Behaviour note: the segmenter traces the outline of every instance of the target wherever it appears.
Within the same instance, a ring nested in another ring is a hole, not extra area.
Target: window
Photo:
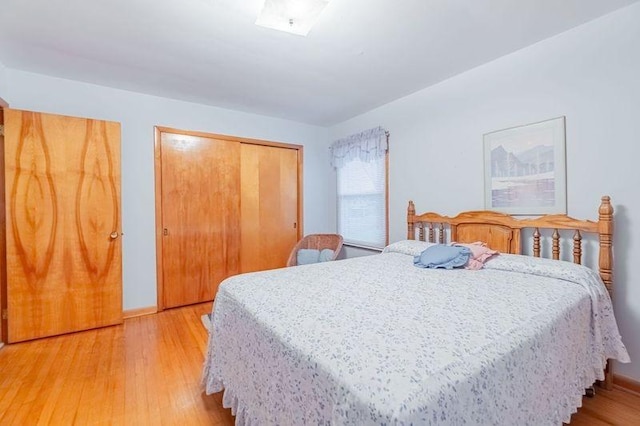
[[[361,246],[377,248],[382,248],[388,243],[387,208],[387,158],[388,134],[382,128],[376,128],[348,138],[335,142],[332,147],[332,161],[337,171],[337,213],[338,231],[344,238],[346,243]]]

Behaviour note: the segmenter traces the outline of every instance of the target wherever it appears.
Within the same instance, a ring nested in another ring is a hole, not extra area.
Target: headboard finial
[[[610,201],[610,197],[605,195],[601,199],[601,204],[598,211],[599,215],[598,230],[602,240],[602,235],[607,235],[611,239],[613,232],[613,217],[614,209]]]
[[[411,199],[408,204],[407,213],[407,225],[408,223],[407,239],[412,240],[416,239],[415,238],[415,226],[414,222],[415,214],[415,207],[414,203]]]
[[[610,202],[610,197],[607,195],[601,197],[601,204],[599,208],[599,212],[600,216],[607,215],[612,215],[613,213],[613,208]]]

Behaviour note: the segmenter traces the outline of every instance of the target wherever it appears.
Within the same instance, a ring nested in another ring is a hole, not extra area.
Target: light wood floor
[[[160,314],[126,320],[124,325],[6,346],[0,350],[0,425],[73,425],[121,425],[161,425],[232,425],[234,420],[229,411],[221,407],[221,395],[205,396],[199,386],[207,336],[200,320],[201,314],[209,312],[210,303],[164,311]],[[571,425],[640,425],[640,396],[617,390],[609,392],[598,389],[596,398],[584,398],[584,407],[573,417]]]

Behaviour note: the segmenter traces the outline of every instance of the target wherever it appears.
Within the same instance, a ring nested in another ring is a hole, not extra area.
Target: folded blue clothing
[[[438,244],[429,247],[423,251],[420,255],[414,257],[414,265],[423,268],[439,268],[450,269],[458,267],[464,267],[468,262],[471,255],[470,249],[466,247],[452,246],[442,244]]]

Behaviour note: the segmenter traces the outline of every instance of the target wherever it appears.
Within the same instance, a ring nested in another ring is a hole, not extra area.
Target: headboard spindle
[[[560,235],[558,229],[556,228],[553,233],[552,236],[552,258],[555,260],[559,260],[560,256],[560,245],[559,243],[560,239]]]
[[[574,263],[579,264],[581,264],[582,251],[581,244],[582,237],[579,230],[577,229],[576,228],[573,238],[574,243],[573,246],[573,251]]]
[[[533,255],[536,257],[540,257],[540,238],[541,234],[540,233],[539,228],[536,227],[533,234]]]

